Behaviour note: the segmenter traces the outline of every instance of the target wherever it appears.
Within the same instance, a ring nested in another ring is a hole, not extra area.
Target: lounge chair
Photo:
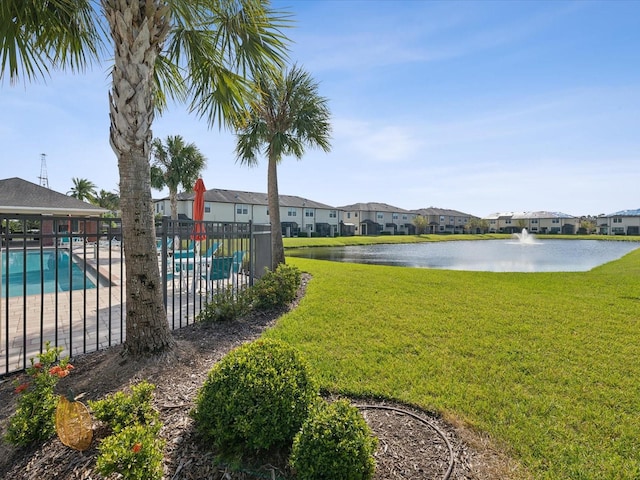
[[[162,243],[162,239],[157,239],[156,242],[156,246],[157,254],[160,255],[162,254],[162,247],[163,247]],[[173,244],[173,239],[171,238],[166,238],[166,243],[167,251],[168,253],[171,249]]]
[[[244,251],[235,251],[233,254],[233,273],[235,274],[239,273],[242,269],[243,258],[245,253]]]

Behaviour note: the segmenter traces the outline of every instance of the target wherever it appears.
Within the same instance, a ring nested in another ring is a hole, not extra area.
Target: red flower
[[[49,369],[49,373],[52,375],[58,375],[62,370],[60,366],[58,365],[55,366]]]
[[[29,386],[29,384],[27,383],[25,383],[20,385],[15,389],[15,393],[20,393],[27,389]]]
[[[138,442],[139,443],[134,444],[132,448],[133,453],[137,453],[136,454],[140,452],[142,448],[142,444]]]
[[[41,369],[43,366],[44,365],[40,362],[38,362],[34,364],[33,367],[37,369]]]
[[[73,370],[75,368],[72,364],[68,364],[66,367],[67,370]]]

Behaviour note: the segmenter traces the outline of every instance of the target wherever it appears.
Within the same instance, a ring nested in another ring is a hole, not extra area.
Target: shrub
[[[159,480],[163,478],[163,450],[165,442],[157,436],[160,429],[160,424],[150,425],[135,424],[123,428],[116,433],[103,439],[98,448],[100,453],[96,461],[96,470],[105,477],[115,473],[121,474],[124,480]]]
[[[96,418],[108,424],[113,431],[117,433],[126,427],[134,425],[148,425],[160,422],[158,413],[151,404],[153,392],[156,386],[144,381],[131,387],[131,394],[127,394],[123,392],[117,392],[108,396],[101,400],[88,402]]]
[[[144,381],[131,387],[131,393],[117,392],[101,400],[89,402],[96,418],[108,424],[114,433],[104,438],[98,447],[99,453],[96,463],[96,470],[104,476],[119,472],[125,480],[161,479],[163,475],[162,461],[165,442],[157,436],[163,424],[159,421],[159,415],[151,403],[155,385]]]
[[[18,399],[16,413],[10,418],[7,433],[5,437],[7,442],[20,446],[25,446],[48,439],[55,434],[55,413],[58,401],[58,396],[54,394],[54,388],[59,380],[67,375],[73,367],[69,362],[68,357],[59,360],[58,365],[54,365],[63,349],[62,347],[52,348],[50,342],[46,342],[45,351],[39,355],[39,363],[31,359],[31,365],[26,371],[28,378],[25,382],[16,384],[16,392],[22,396]]]
[[[257,281],[252,288],[254,307],[259,310],[267,310],[276,309],[285,306],[295,299],[298,288],[301,282],[301,271],[296,267],[283,264],[279,264],[275,271],[267,271],[264,276]]]
[[[251,297],[248,290],[243,290],[235,291],[231,288],[227,288],[213,293],[196,318],[200,321],[211,322],[229,321],[246,314],[251,310]]]
[[[292,441],[307,415],[310,405],[318,396],[318,387],[311,375],[307,364],[292,347],[281,341],[261,339],[233,350],[211,369],[203,386],[198,393],[195,407],[192,413],[198,434],[218,448],[224,457],[254,453],[275,448],[290,447]]]
[[[367,480],[372,478],[375,470],[374,454],[377,446],[377,440],[357,408],[352,406],[346,400],[340,400],[334,403],[320,402],[311,412],[294,439],[290,463],[300,480]]]

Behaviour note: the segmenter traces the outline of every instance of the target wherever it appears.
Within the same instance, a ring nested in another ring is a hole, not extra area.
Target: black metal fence
[[[75,356],[122,343],[125,339],[126,308],[122,308],[126,298],[125,272],[126,265],[120,218],[111,218],[0,214],[0,376],[26,368],[45,348],[47,342],[56,347],[63,347],[63,355]],[[157,255],[168,322],[173,329],[192,324],[210,296],[224,288],[243,289],[252,284],[270,264],[270,226],[247,223],[233,223],[174,221],[166,219],[157,228]]]

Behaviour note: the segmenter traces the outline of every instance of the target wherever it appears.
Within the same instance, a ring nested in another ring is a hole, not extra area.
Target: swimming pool
[[[7,297],[7,286],[9,297],[21,296],[25,294],[25,286],[27,295],[32,295],[44,293],[63,292],[71,290],[92,289],[96,287],[94,281],[86,276],[82,268],[74,262],[68,251],[52,249],[27,250],[3,251],[0,257],[2,296]]]

